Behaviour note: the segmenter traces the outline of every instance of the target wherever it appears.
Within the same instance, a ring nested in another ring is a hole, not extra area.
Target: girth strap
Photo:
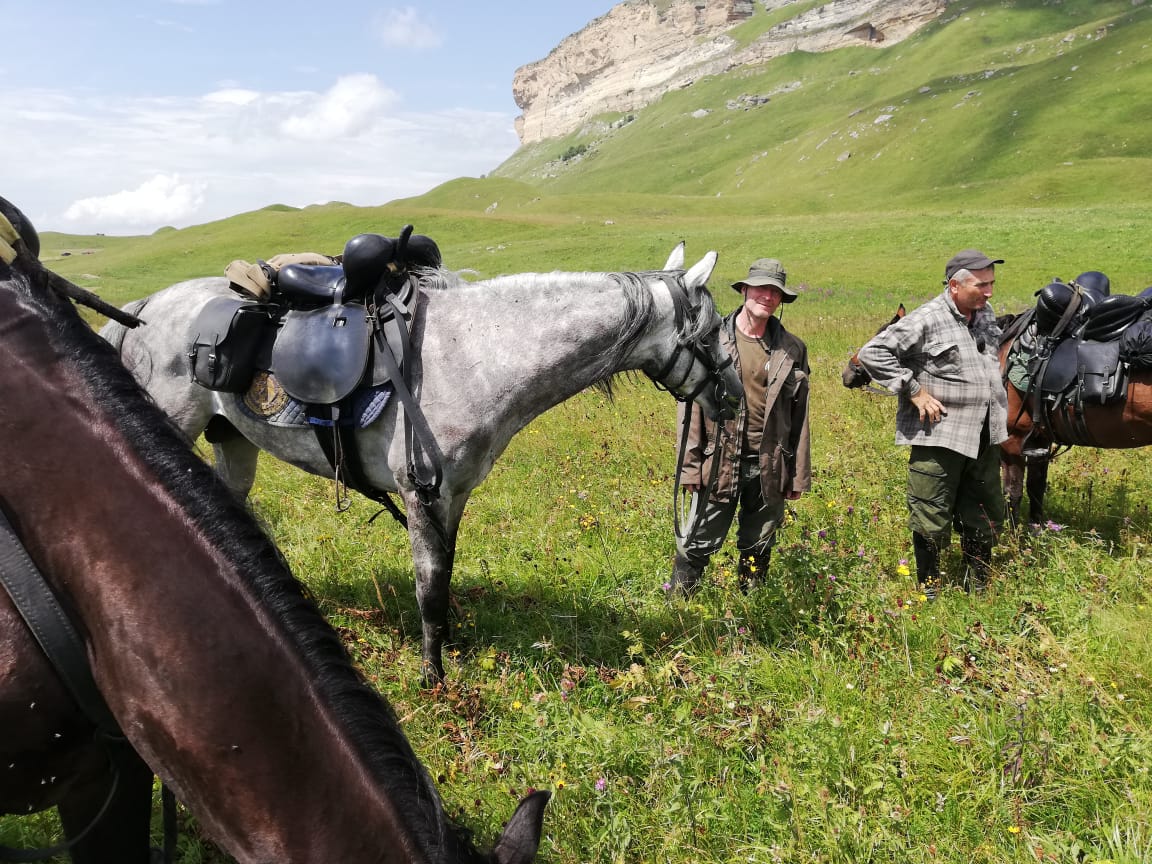
[[[406,517],[388,492],[374,487],[364,473],[354,424],[343,424],[339,422],[339,406],[333,406],[330,426],[317,424],[313,426],[316,437],[337,479],[365,497],[382,505],[397,522],[407,529],[408,525]]]

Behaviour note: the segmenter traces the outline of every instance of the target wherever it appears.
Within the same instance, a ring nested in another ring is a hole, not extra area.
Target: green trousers
[[[987,445],[975,460],[945,448],[926,446],[913,446],[910,453],[907,492],[910,530],[935,541],[941,548],[949,544],[953,526],[963,536],[982,543],[994,543],[1005,518],[1005,508],[1000,475],[1000,445]]]

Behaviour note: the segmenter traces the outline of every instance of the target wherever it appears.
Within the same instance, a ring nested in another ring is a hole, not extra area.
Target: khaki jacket
[[[789,493],[810,491],[811,485],[810,433],[808,412],[809,398],[809,370],[806,345],[798,338],[787,332],[776,318],[771,318],[764,339],[769,359],[769,374],[766,398],[765,423],[759,455],[760,473],[763,500],[768,504],[781,503]],[[718,452],[721,460],[710,501],[730,501],[738,493],[736,481],[747,411],[742,403],[736,417],[720,426],[706,418],[700,406],[693,403],[690,428],[680,476],[681,484],[693,483],[705,485],[711,477],[712,462]],[[735,332],[737,310],[724,319],[720,333],[721,342],[740,372]],[[682,424],[685,407],[682,403],[677,416]]]

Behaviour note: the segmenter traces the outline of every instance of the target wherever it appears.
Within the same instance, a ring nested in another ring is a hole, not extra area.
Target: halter
[[[731,357],[726,357],[719,363],[715,362],[707,351],[701,337],[690,337],[684,333],[685,322],[696,318],[699,314],[701,305],[691,305],[679,274],[661,273],[661,277],[667,286],[673,302],[675,327],[677,334],[676,346],[668,360],[658,373],[648,375],[658,389],[668,392],[679,402],[691,402],[710,385],[714,386],[718,395],[724,390],[720,375],[733,363]],[[689,362],[683,374],[675,384],[666,383],[664,379],[672,373],[685,351],[689,353]],[[683,389],[697,363],[703,365],[707,374],[696,387],[689,391]]]

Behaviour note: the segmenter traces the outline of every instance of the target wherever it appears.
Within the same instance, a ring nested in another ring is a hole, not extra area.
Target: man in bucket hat
[[[752,263],[747,276],[731,286],[743,295],[743,304],[723,321],[719,336],[744,384],[744,395],[735,417],[719,424],[706,418],[701,408],[694,404],[680,479],[681,487],[699,496],[713,474],[713,459],[720,459],[714,485],[706,501],[699,502],[697,520],[683,549],[677,552],[670,586],[680,595],[695,592],[710,557],[721,548],[734,518],[737,522],[738,579],[745,591],[764,577],[787,500],[793,500],[810,489],[809,374],[806,346],[800,339],[786,331],[775,314],[782,304],[795,301],[798,292],[788,287],[786,273],[779,260],[764,257]]]
[[[858,352],[858,359],[876,383],[899,395],[895,443],[910,446],[907,502],[918,581],[929,600],[936,597],[941,584],[940,550],[949,544],[953,525],[959,530],[965,564],[964,587],[971,592],[982,593],[987,583],[992,550],[1005,514],[999,467],[999,443],[1007,438],[1007,401],[998,360],[1000,331],[989,303],[995,283],[995,266],[1004,262],[975,249],[964,249],[945,264],[943,292],[875,336]]]

